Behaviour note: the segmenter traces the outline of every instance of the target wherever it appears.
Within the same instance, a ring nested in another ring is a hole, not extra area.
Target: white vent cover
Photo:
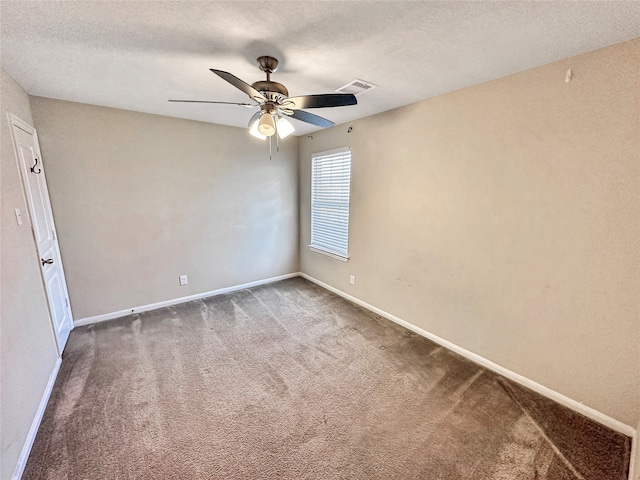
[[[357,95],[365,92],[371,89],[376,87],[377,85],[358,79],[356,79],[351,82],[335,90],[336,92],[341,93],[352,94]]]

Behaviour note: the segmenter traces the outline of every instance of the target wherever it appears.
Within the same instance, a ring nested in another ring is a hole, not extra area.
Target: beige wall
[[[297,138],[291,138],[281,144],[281,152],[269,160],[267,143],[252,137],[243,129],[62,101],[32,97],[32,107],[41,146],[74,316],[77,320],[298,271]],[[179,286],[178,276],[188,274],[189,286]]]
[[[11,478],[58,356],[57,349],[38,263],[38,259],[19,171],[13,148],[6,112],[11,112],[28,123],[33,124],[28,95],[4,70],[0,70],[1,136],[0,162],[1,212],[0,253],[0,451],[1,458],[0,478],[6,479]],[[22,211],[23,225],[18,227],[14,211],[15,207]]]
[[[640,40],[634,40],[353,122],[352,134],[344,124],[300,139],[301,181],[300,265],[303,272],[511,370],[634,427],[640,418],[640,243],[640,101],[639,74]],[[309,251],[310,154],[347,145],[353,147],[350,261],[346,263]],[[565,71],[573,68],[573,81],[565,83]],[[349,274],[357,275],[356,286],[349,286]]]

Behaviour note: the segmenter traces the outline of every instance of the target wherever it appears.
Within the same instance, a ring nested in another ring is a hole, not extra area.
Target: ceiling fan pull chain
[[[269,138],[269,142],[270,156],[269,154],[270,162],[272,159],[272,136],[270,136]]]

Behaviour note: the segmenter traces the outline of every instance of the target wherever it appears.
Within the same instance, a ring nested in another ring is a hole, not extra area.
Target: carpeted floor
[[[302,279],[294,279],[75,329],[71,334],[62,366],[23,477],[29,479],[364,479],[623,480],[626,476],[631,440],[477,366],[447,350]]]

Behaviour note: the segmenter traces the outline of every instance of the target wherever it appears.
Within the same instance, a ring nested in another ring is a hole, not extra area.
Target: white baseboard
[[[631,457],[629,469],[629,480],[640,480],[640,446],[637,444],[640,440],[640,423],[639,423],[635,433],[632,438],[632,444]]]
[[[256,286],[272,283],[286,279],[300,276],[300,272],[296,272],[251,282],[192,295],[141,306],[134,307],[118,311],[100,315],[83,318],[75,321],[74,326],[82,326],[113,319],[133,314],[147,311],[200,299],[207,297],[219,295]]]
[[[593,420],[618,432],[636,439],[636,429],[596,410],[514,372],[470,351],[456,345],[406,321],[322,282],[304,273],[300,273],[300,276],[346,299],[386,318],[422,336],[427,338],[444,347],[455,352],[468,359],[513,381],[561,404]]]
[[[51,373],[49,379],[38,408],[23,446],[19,459],[12,476],[12,480],[20,480],[22,476],[39,428],[56,379],[62,362],[62,358],[58,357]]]

